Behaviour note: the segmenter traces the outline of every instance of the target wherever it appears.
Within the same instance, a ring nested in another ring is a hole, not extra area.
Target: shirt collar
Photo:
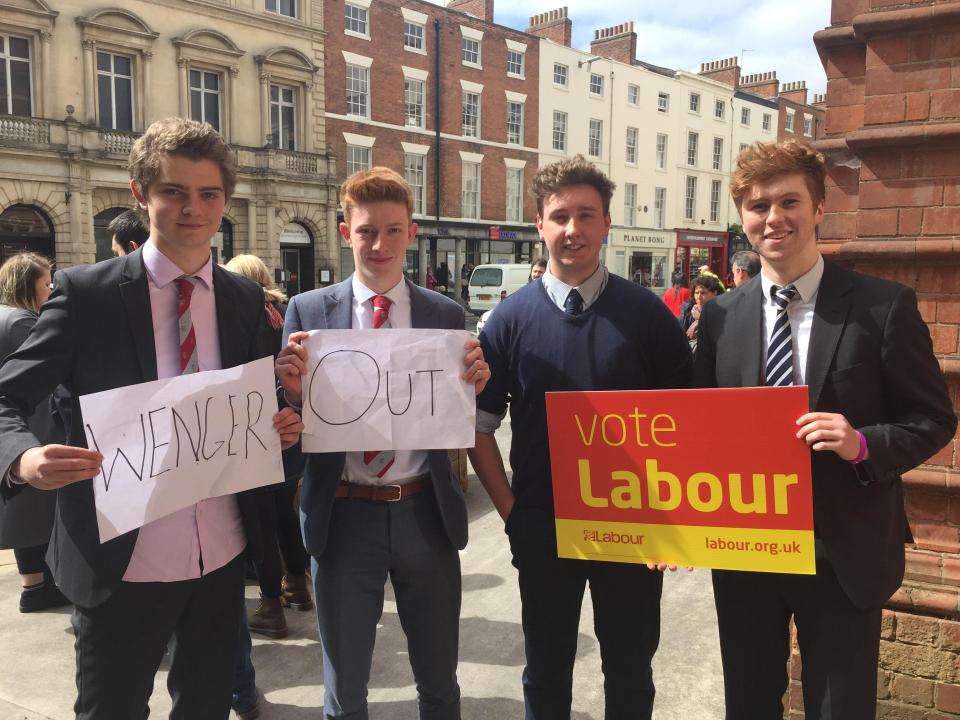
[[[376,296],[381,294],[386,296],[395,304],[399,302],[405,302],[409,296],[407,287],[404,279],[402,279],[398,283],[385,293],[377,293],[372,290],[363,284],[356,273],[354,273],[351,280],[353,295],[356,302],[361,305]]]
[[[562,308],[570,290],[576,289],[584,300],[584,309],[595,302],[604,288],[608,278],[608,269],[601,262],[596,271],[577,287],[571,286],[560,280],[551,273],[549,266],[541,278],[545,288],[553,301]]]
[[[791,283],[797,289],[800,299],[804,303],[810,303],[817,294],[824,270],[824,260],[818,252],[817,260],[811,269]],[[761,271],[761,283],[765,303],[770,300],[770,292],[774,283]]]
[[[162,288],[185,274],[177,265],[163,254],[149,239],[142,247],[142,255],[145,268],[150,279],[157,288]],[[200,280],[208,290],[213,286],[212,262],[212,253],[204,265],[191,276]]]

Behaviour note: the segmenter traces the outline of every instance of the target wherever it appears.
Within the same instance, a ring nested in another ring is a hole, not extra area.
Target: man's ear
[[[140,243],[139,243],[135,241],[132,241],[129,243],[131,248],[131,252],[136,250],[140,247]]]
[[[341,222],[339,225],[339,231],[344,240],[347,242],[348,246],[352,246],[351,241],[350,226],[345,222]]]
[[[141,210],[147,211],[147,202],[145,193],[141,189],[136,180],[131,180],[130,185],[131,191]]]

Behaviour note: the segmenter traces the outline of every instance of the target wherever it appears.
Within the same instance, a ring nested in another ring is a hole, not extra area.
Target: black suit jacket
[[[93,265],[73,267],[56,273],[53,291],[27,341],[0,366],[0,471],[5,476],[12,463],[27,449],[42,445],[26,425],[25,415],[61,383],[72,395],[71,444],[87,446],[78,396],[157,379],[156,355],[147,276],[140,250],[131,254]],[[77,605],[91,608],[105,601],[120,583],[134,548],[139,531],[133,530],[103,544],[99,543],[92,481],[82,481],[60,488],[48,560],[58,586]],[[222,367],[227,368],[272,354],[265,341],[264,295],[258,284],[213,265],[213,277]],[[255,504],[262,501],[253,490],[237,495],[248,543],[248,549],[255,557],[262,546]],[[0,486],[7,497],[17,492],[4,481]]]
[[[846,594],[861,609],[881,606],[901,584],[904,571],[903,542],[911,540],[903,505],[902,474],[930,457],[952,438],[958,423],[913,291],[903,285],[853,272],[827,262],[817,296],[805,374],[811,411],[842,413],[867,439],[870,459],[856,466],[830,452],[812,452],[814,520],[819,552],[830,561]],[[745,387],[762,385],[762,293],[760,276],[707,304],[700,319],[694,375],[697,387]]]

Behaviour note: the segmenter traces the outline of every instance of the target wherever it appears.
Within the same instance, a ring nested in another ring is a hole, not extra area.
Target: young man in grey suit
[[[816,227],[823,220],[826,171],[822,156],[805,143],[789,141],[779,144],[756,144],[740,153],[730,187],[748,238],[762,260],[761,275],[706,305],[701,316],[694,382],[701,387],[808,385],[810,411],[796,420],[796,436],[811,448],[816,572],[813,576],[714,571],[713,578],[724,674],[727,719],[779,720],[783,713],[781,699],[788,683],[789,620],[794,617],[803,665],[803,696],[807,720],[874,720],[881,607],[903,581],[905,541],[911,539],[904,510],[901,475],[938,451],[954,435],[957,421],[912,289],[895,283],[859,274],[824,261],[817,248]]]
[[[460,692],[456,676],[461,585],[458,550],[467,542],[467,518],[462,489],[450,466],[445,450],[371,451],[308,454],[301,493],[304,544],[311,556],[324,665],[324,718],[367,719],[367,690],[377,625],[382,613],[386,578],[393,583],[399,619],[407,637],[409,656],[417,687],[421,720],[458,720]],[[339,284],[293,297],[287,309],[284,333],[287,343],[277,360],[277,373],[288,401],[298,407],[302,401],[302,375],[306,373],[305,331],[317,329],[425,328],[464,329],[463,309],[454,301],[404,280],[403,270],[406,251],[418,229],[412,221],[413,198],[408,184],[395,171],[379,167],[351,175],[340,189],[344,218],[339,230],[352,250],[357,272]],[[467,341],[463,379],[481,391],[490,375],[477,340]]]

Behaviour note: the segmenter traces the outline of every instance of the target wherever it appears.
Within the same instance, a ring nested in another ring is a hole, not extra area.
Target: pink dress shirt
[[[123,578],[127,582],[171,582],[198,578],[226,565],[244,549],[246,542],[236,498],[232,494],[206,500],[144,525],[140,530],[132,556]],[[184,273],[149,241],[141,249],[148,279],[158,375],[158,380],[180,375],[179,355],[180,351],[177,310],[178,300],[175,279]],[[221,369],[213,278],[212,259],[194,276],[198,279],[191,300],[191,312],[196,338],[200,371]]]

